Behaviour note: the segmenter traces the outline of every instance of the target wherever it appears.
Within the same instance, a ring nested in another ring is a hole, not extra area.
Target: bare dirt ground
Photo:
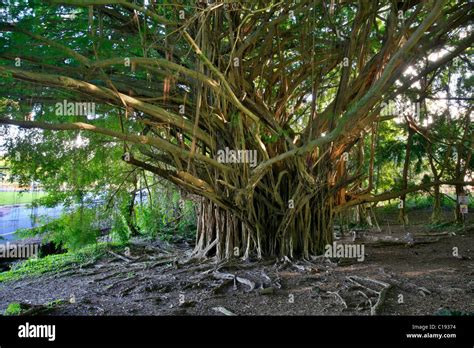
[[[12,282],[0,283],[0,311],[4,311],[10,302],[18,302],[33,305],[42,305],[60,299],[66,300],[47,313],[54,315],[307,315],[423,315],[444,314],[448,311],[474,314],[474,230],[469,228],[454,235],[441,230],[431,231],[425,225],[414,225],[406,228],[381,224],[382,231],[371,230],[360,234],[355,242],[365,244],[365,261],[359,262],[355,259],[320,258],[310,261],[297,261],[268,259],[261,262],[235,262],[216,265],[212,260],[199,263],[183,263],[189,246],[166,248],[160,243],[148,244],[138,242],[131,245],[131,256],[136,258],[129,262],[112,255],[81,268]],[[407,231],[413,235],[414,243],[404,243]],[[351,235],[342,239],[352,244]],[[458,254],[453,256],[453,248],[458,248]]]

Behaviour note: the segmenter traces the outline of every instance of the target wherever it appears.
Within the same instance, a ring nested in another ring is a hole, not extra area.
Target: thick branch
[[[183,159],[188,159],[189,157],[193,157],[197,160],[205,162],[220,170],[225,171],[230,170],[225,165],[209,157],[197,153],[191,154],[190,152],[157,137],[149,137],[142,135],[125,134],[106,128],[99,127],[89,124],[80,122],[59,124],[55,124],[33,121],[27,121],[13,120],[5,118],[0,118],[0,124],[5,124],[16,125],[25,128],[36,128],[48,130],[84,130],[105,135],[138,144],[148,144],[169,152]]]

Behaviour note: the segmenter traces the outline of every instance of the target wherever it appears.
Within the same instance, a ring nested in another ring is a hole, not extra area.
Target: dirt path
[[[166,254],[162,249],[143,245],[133,245],[131,252],[133,256],[141,256],[138,260],[127,262],[112,255],[81,269],[0,284],[0,309],[3,313],[9,303],[16,302],[40,305],[60,299],[75,298],[75,303],[65,302],[49,313],[57,315],[223,315],[232,313],[239,315],[370,315],[372,309],[376,314],[397,315],[431,315],[443,310],[474,313],[474,234],[441,235],[436,243],[416,244],[427,238],[421,236],[427,229],[419,226],[410,230],[416,240],[414,245],[405,244],[377,247],[372,242],[375,237],[402,238],[405,233],[400,227],[391,229],[391,235],[375,232],[368,233],[357,242],[365,244],[365,259],[362,263],[354,259],[330,259],[320,258],[311,262],[296,262],[268,260],[261,263],[231,264],[216,266],[210,261],[199,264],[183,264],[178,261],[184,259],[185,249],[176,249]],[[454,246],[458,248],[458,257],[452,255]]]

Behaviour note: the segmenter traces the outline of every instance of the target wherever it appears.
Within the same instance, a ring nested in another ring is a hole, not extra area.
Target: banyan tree
[[[9,11],[0,12],[0,68],[2,96],[18,102],[24,111],[0,116],[0,124],[57,131],[93,132],[123,143],[124,160],[166,179],[198,199],[199,211],[195,255],[215,255],[219,258],[282,256],[307,258],[321,253],[333,238],[332,228],[336,213],[366,202],[400,196],[400,191],[372,196],[373,153],[364,153],[360,144],[375,137],[379,124],[388,118],[380,114],[383,103],[409,91],[413,84],[446,64],[472,46],[474,37],[467,28],[474,12],[470,1],[388,1],[294,0],[281,2],[262,0],[234,1],[197,1],[51,0],[47,1],[27,1],[22,5],[12,3]],[[55,105],[70,103],[95,103],[95,115],[75,115],[74,120],[57,114]],[[435,60],[423,59],[429,54],[443,49],[445,53]],[[403,74],[410,65],[418,72],[413,75]],[[417,189],[404,187],[404,193]],[[247,159],[255,157],[254,165]]]

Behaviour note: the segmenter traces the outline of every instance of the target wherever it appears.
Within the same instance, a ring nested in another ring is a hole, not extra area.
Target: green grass
[[[9,304],[4,313],[5,316],[13,316],[21,314],[22,310],[21,305],[18,303],[14,302]]]
[[[0,206],[4,205],[23,204],[31,203],[34,197],[36,199],[43,197],[47,194],[42,192],[33,194],[30,192],[25,192],[21,194],[18,192],[8,191],[10,192],[0,192]]]
[[[65,300],[61,299],[57,299],[49,302],[42,306],[43,308],[36,310],[36,314],[31,313],[31,309],[34,309],[27,304],[14,302],[10,303],[4,312],[3,316],[9,316],[30,315],[34,315],[43,314],[50,311],[59,306],[65,303]]]
[[[431,196],[421,195],[413,195],[408,197],[406,201],[406,206],[408,210],[425,209],[432,209],[433,205],[433,199]],[[392,199],[390,205],[387,201],[384,206],[379,206],[376,208],[385,212],[393,212],[398,211],[398,199]],[[441,201],[441,207],[445,209],[454,209],[455,205],[455,201],[447,198],[443,195]],[[469,210],[474,209],[474,199],[470,198],[468,206],[469,206]]]
[[[11,270],[0,273],[0,282],[4,282],[16,280],[26,277],[35,277],[48,272],[56,272],[75,269],[87,263],[96,261],[106,254],[106,249],[112,248],[111,244],[104,243],[100,243],[85,247],[75,252],[70,252],[63,254],[51,255],[41,258],[31,258],[15,265]]]

